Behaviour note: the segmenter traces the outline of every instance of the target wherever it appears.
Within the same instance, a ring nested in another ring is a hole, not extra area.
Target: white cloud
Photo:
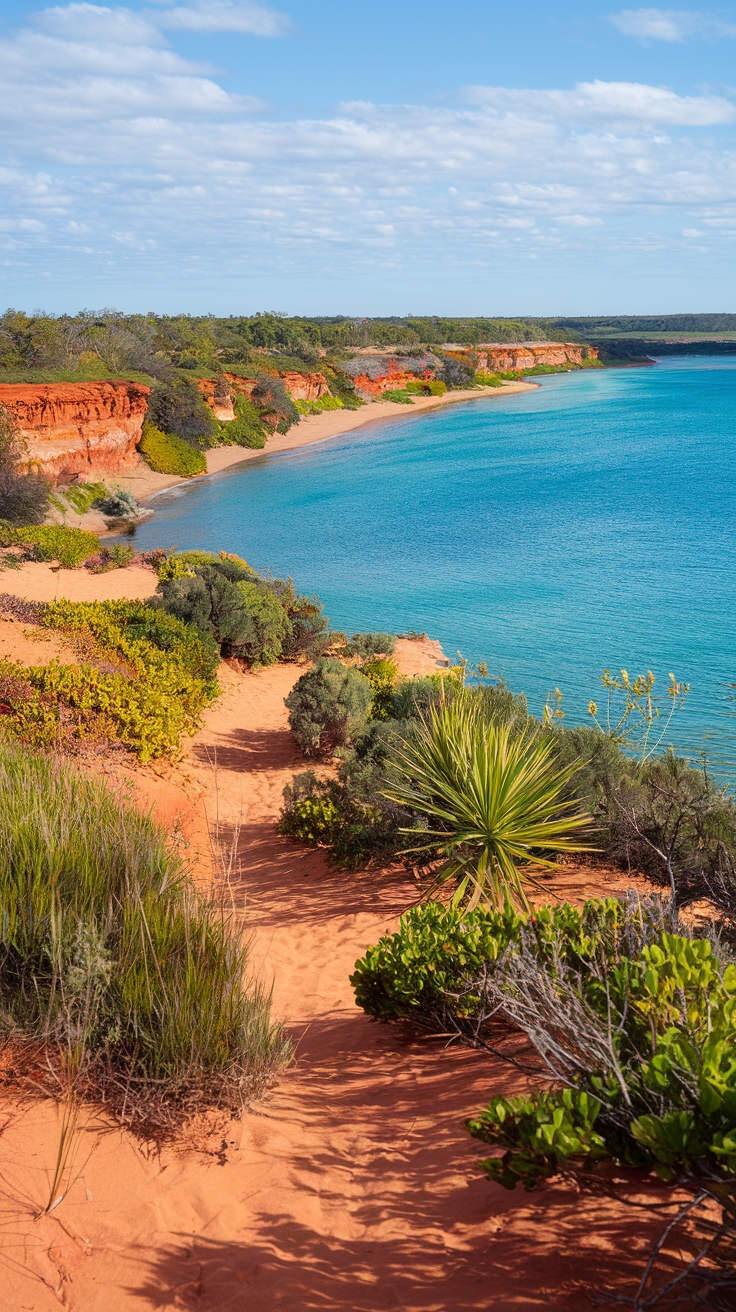
[[[327,117],[270,119],[256,100],[228,93],[208,66],[180,57],[161,32],[174,7],[138,12],[80,2],[46,11],[0,43],[4,83],[0,120],[6,166],[0,172],[6,241],[26,243],[30,263],[42,271],[41,250],[52,260],[96,259],[103,270],[121,268],[128,251],[143,271],[190,261],[195,250],[203,279],[213,269],[323,268],[335,254],[341,276],[390,248],[392,259],[448,269],[454,260],[486,259],[490,250],[517,250],[529,259],[545,251],[647,241],[707,222],[715,240],[736,211],[736,154],[722,133],[736,118],[731,100],[711,95],[682,96],[667,88],[635,83],[593,81],[558,90],[474,87],[463,104],[448,106],[346,104]],[[187,13],[221,14],[221,5],[187,6]]]
[[[703,232],[695,228],[683,228],[681,236],[688,238],[698,238],[707,235]]]
[[[469,89],[469,98],[491,110],[529,117],[551,118],[587,125],[596,120],[633,124],[643,127],[710,126],[732,122],[736,117],[736,107],[725,98],[711,95],[681,96],[666,88],[637,83],[596,81],[588,83],[580,83],[571,91],[508,90],[504,88],[475,86]]]
[[[554,222],[559,225],[577,228],[581,228],[600,227],[605,226],[604,221],[600,217],[575,213],[577,214],[560,215],[556,216]]]
[[[201,0],[190,5],[168,8],[156,19],[163,28],[202,31],[227,31],[265,37],[278,37],[286,34],[291,28],[290,20],[283,14],[261,5],[233,3],[229,0]]]
[[[653,40],[671,43],[683,43],[688,37],[699,35],[709,37],[736,36],[736,27],[725,23],[711,15],[696,11],[667,9],[652,8],[628,9],[608,16],[610,22],[623,34],[633,36],[643,41]]]

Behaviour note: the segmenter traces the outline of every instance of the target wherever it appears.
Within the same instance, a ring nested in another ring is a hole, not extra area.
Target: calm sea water
[[[736,358],[671,358],[651,368],[594,371],[546,378],[534,393],[457,404],[425,415],[375,424],[309,449],[262,459],[156,498],[156,516],[136,532],[140,550],[155,546],[224,549],[243,555],[257,569],[292,575],[299,590],[320,594],[334,627],[344,631],[425,629],[452,656],[458,650],[529,695],[530,708],[538,713],[550,689],[561,688],[568,723],[583,721],[590,696],[599,700],[602,669],[653,670],[663,694],[669,670],[692,684],[692,693],[667,738],[692,755],[704,749],[721,770],[736,768],[736,720],[727,685],[736,681]]]

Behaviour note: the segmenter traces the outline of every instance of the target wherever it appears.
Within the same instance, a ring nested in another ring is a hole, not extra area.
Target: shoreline
[[[503,382],[502,388],[475,388],[449,392],[439,397],[416,397],[412,406],[394,402],[370,402],[357,410],[335,410],[303,418],[285,434],[274,433],[264,448],[257,449],[228,446],[214,448],[204,453],[207,461],[207,472],[187,478],[179,476],[159,474],[145,467],[117,477],[115,482],[133,492],[140,504],[151,513],[150,504],[162,493],[182,484],[191,485],[254,459],[304,448],[354,430],[367,424],[395,418],[406,418],[413,413],[437,409],[448,404],[497,397],[534,390],[540,385],[532,382]],[[120,528],[109,528],[99,512],[89,512],[83,517],[68,516],[69,524],[96,532],[101,536],[118,536]]]

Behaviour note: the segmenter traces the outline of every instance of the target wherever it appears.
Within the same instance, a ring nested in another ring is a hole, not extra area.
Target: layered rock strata
[[[93,473],[108,474],[135,468],[141,463],[136,448],[141,436],[150,390],[148,386],[124,380],[102,382],[41,384],[0,384],[0,405],[14,415],[27,445],[29,466],[38,469],[54,483]]]
[[[598,359],[598,348],[576,343],[566,343],[546,342],[544,343],[525,343],[516,345],[500,344],[486,344],[478,346],[471,354],[477,359],[476,368],[494,372],[519,371],[542,365],[557,367],[568,365],[581,365],[585,359]]]

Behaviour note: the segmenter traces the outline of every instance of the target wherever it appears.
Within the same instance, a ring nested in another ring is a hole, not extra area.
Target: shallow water
[[[736,477],[736,358],[670,358],[652,368],[595,371],[547,377],[536,392],[457,404],[433,412],[375,424],[311,448],[258,460],[156,498],[156,516],[136,531],[139,550],[154,546],[226,549],[245,556],[257,569],[292,575],[299,590],[319,593],[334,627],[349,632],[372,629],[424,630],[441,639],[446,652],[488,662],[490,670],[529,695],[530,709],[538,713],[550,689],[562,689],[568,723],[584,721],[589,698],[601,701],[599,677],[603,669],[653,670],[663,695],[669,670],[693,688],[665,738],[693,755],[704,749],[721,771],[736,769],[736,722],[728,685],[736,680],[736,632],[734,491]]]

